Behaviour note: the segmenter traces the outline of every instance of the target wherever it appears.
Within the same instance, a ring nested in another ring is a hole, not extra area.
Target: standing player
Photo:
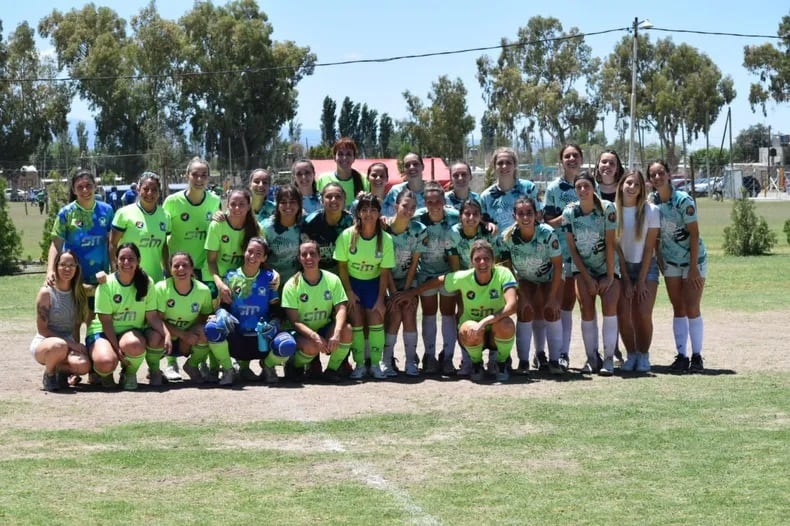
[[[441,287],[431,289],[425,289],[420,298],[422,309],[422,333],[424,345],[423,372],[427,374],[437,374],[444,370],[450,374],[454,374],[453,358],[457,335],[456,320],[456,295]],[[450,271],[449,263],[446,251],[450,248],[452,227],[459,222],[459,212],[453,208],[445,206],[444,191],[440,184],[434,181],[427,181],[424,190],[426,208],[417,209],[415,219],[426,227],[426,237],[417,272],[418,282],[422,284]],[[436,357],[436,314],[438,309],[442,315],[441,329],[443,342],[442,356],[444,362],[440,364]]]
[[[413,219],[416,209],[416,196],[410,189],[404,189],[396,198],[395,204],[396,216],[387,219],[386,231],[392,237],[396,263],[390,274],[389,293],[385,326],[385,342],[382,360],[382,371],[389,377],[397,377],[397,371],[394,365],[394,348],[397,338],[397,334],[402,323],[406,363],[405,368],[406,375],[414,377],[419,375],[417,351],[417,324],[416,317],[418,300],[415,296],[411,301],[399,305],[393,299],[398,292],[408,290],[416,285],[416,274],[427,233],[425,225]]]
[[[298,271],[298,255],[301,231],[300,226],[302,215],[302,199],[298,190],[293,184],[286,184],[278,188],[276,195],[276,209],[274,214],[265,220],[261,225],[262,236],[267,242],[269,249],[268,265],[279,273],[281,285]]]
[[[344,192],[345,200],[343,208],[348,209],[359,194],[368,190],[368,186],[362,175],[356,170],[351,168],[358,154],[357,146],[353,139],[346,137],[342,137],[333,145],[332,150],[333,156],[336,163],[336,168],[335,172],[329,172],[320,175],[316,182],[318,190],[322,192],[327,185],[331,183],[338,183]]]
[[[109,237],[113,216],[112,206],[95,199],[96,186],[91,173],[85,170],[80,170],[72,177],[70,185],[69,203],[60,209],[53,224],[51,234],[51,242],[48,254],[46,283],[51,286],[55,284],[56,278],[55,262],[58,254],[65,250],[71,250],[77,257],[81,269],[83,282],[91,286],[89,293],[89,306],[93,306],[93,289],[99,283],[96,274],[101,271],[105,272],[110,268]]]
[[[500,233],[514,223],[512,210],[516,200],[521,197],[531,198],[537,200],[537,186],[531,181],[518,178],[518,159],[514,150],[507,147],[499,147],[492,156],[491,163],[495,168],[497,176],[497,182],[488,187],[481,195],[483,213],[496,224]]]
[[[370,375],[377,379],[386,378],[380,367],[385,338],[384,336],[385,298],[390,279],[389,272],[395,265],[394,250],[391,237],[383,229],[380,218],[381,204],[377,197],[365,192],[359,199],[354,226],[344,230],[338,239],[335,247],[334,258],[338,261],[339,275],[345,289],[349,304],[349,316],[352,327],[352,350],[355,366],[351,379],[362,379],[366,375],[364,326],[367,326],[370,345]]]
[[[533,321],[538,314],[545,320],[549,354],[549,371],[553,374],[560,374],[564,371],[559,362],[562,349],[562,328],[559,316],[560,299],[563,285],[562,260],[560,245],[554,230],[549,226],[538,222],[538,209],[533,199],[521,198],[515,202],[514,211],[516,223],[504,231],[500,239],[501,257],[504,264],[513,270],[519,281],[519,302],[516,331],[516,344],[519,361],[517,371],[523,373],[529,371],[529,354]]]
[[[342,378],[338,371],[348,354],[351,346],[352,332],[351,326],[347,321],[347,298],[342,284],[338,276],[319,268],[319,254],[317,244],[313,241],[306,241],[299,246],[299,261],[302,268],[283,287],[282,304],[287,318],[294,328],[298,350],[286,367],[286,371],[294,371],[294,376],[299,376],[310,363],[320,362],[319,354],[329,354],[329,359],[324,377],[328,381],[334,383],[340,382]]]
[[[650,182],[655,190],[651,195],[651,201],[658,206],[661,219],[660,242],[660,264],[668,294],[674,313],[673,330],[677,353],[670,370],[677,372],[702,372],[704,368],[702,356],[703,332],[703,320],[700,308],[707,270],[707,260],[706,249],[699,232],[696,203],[686,192],[674,189],[669,179],[669,170],[666,161],[658,160],[649,165]],[[690,363],[687,354],[687,345],[690,338],[692,354]]]
[[[275,211],[276,206],[274,202],[269,199],[272,181],[269,171],[259,168],[251,172],[249,178],[249,190],[251,194],[251,203],[253,215],[255,215],[259,223],[270,217]]]
[[[382,208],[384,216],[392,216],[395,212],[395,202],[397,197],[403,189],[407,188],[413,192],[417,200],[417,209],[421,208],[425,205],[424,200],[424,182],[423,177],[424,165],[421,155],[414,153],[407,153],[402,160],[407,181],[396,184],[390,189],[383,201]]]
[[[494,264],[494,249],[486,240],[478,240],[473,243],[471,251],[472,269],[455,272],[434,278],[415,289],[401,293],[398,301],[407,301],[415,295],[429,289],[442,287],[448,291],[461,293],[462,309],[459,320],[459,340],[470,356],[473,370],[471,377],[473,381],[481,381],[483,374],[482,364],[484,347],[497,350],[498,359],[491,364],[491,371],[499,382],[509,381],[509,358],[515,338],[515,327],[511,317],[516,312],[518,301],[515,277],[509,269]]]
[[[580,201],[562,211],[562,227],[573,263],[577,295],[581,310],[582,336],[587,356],[587,363],[582,372],[597,373],[603,376],[611,376],[614,372],[614,351],[618,338],[617,309],[620,294],[619,267],[616,255],[616,240],[617,214],[613,203],[602,200],[595,192],[595,179],[585,172],[576,176],[573,184]],[[602,363],[598,350],[599,337],[595,302],[596,296],[600,296],[603,316],[603,335],[604,357]]]
[[[301,241],[315,240],[319,248],[320,262],[320,268],[337,274],[337,263],[333,257],[336,241],[341,232],[353,225],[355,219],[343,208],[346,198],[343,188],[339,183],[328,182],[322,190],[322,196],[323,208],[311,214],[305,218],[301,226]]]
[[[480,195],[470,190],[470,186],[472,178],[472,171],[470,165],[464,161],[457,161],[451,165],[450,172],[452,187],[445,195],[446,203],[450,206],[460,211],[462,203],[468,199],[472,199],[482,204]]]
[[[300,159],[293,164],[292,169],[292,182],[298,189],[302,197],[302,206],[303,214],[306,216],[321,208],[321,199],[315,179],[315,168],[312,162],[308,159]]]
[[[574,144],[567,144],[560,150],[559,159],[563,169],[563,174],[547,186],[543,212],[543,218],[546,224],[553,227],[559,241],[563,257],[563,265],[564,281],[560,315],[562,324],[563,338],[562,350],[560,356],[560,366],[567,370],[569,363],[569,357],[573,320],[573,309],[576,302],[576,292],[571,257],[568,249],[565,235],[561,228],[563,210],[572,203],[578,201],[574,185],[574,179],[581,171],[583,160],[581,148]],[[536,369],[544,369],[547,361],[545,354],[540,351],[545,337],[541,337],[539,328],[540,322],[533,322],[536,347],[533,365]]]
[[[216,298],[217,292],[215,284],[210,278],[204,246],[212,216],[220,209],[220,198],[212,192],[206,191],[210,175],[209,162],[199,157],[192,157],[186,168],[187,188],[182,192],[178,192],[168,196],[162,206],[171,218],[171,233],[168,239],[168,250],[171,255],[177,252],[187,252],[194,260],[193,270],[195,277],[209,286],[212,295]],[[167,356],[167,365],[164,376],[170,381],[180,381],[181,377],[175,353]]]

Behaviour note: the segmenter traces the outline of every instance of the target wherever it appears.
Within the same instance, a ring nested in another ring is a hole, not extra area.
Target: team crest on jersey
[[[490,289],[489,292],[489,298],[491,299],[495,299],[499,298],[499,291],[495,289]]]
[[[84,223],[80,220],[76,220],[75,222],[75,226],[79,228],[82,228],[83,224]]]
[[[224,243],[228,243],[229,241],[229,237],[228,235],[224,235],[221,237],[221,241]]]
[[[554,239],[552,243],[552,249],[556,249],[555,250],[559,248],[559,244],[558,240]]]
[[[233,293],[238,296],[241,292],[241,287],[239,286],[235,286],[232,290]]]
[[[693,216],[695,212],[694,207],[692,206],[688,206],[686,210],[686,215],[689,216]]]
[[[187,212],[185,212],[180,215],[180,219],[184,222],[188,221],[190,216],[189,215]]]
[[[268,291],[267,287],[259,287],[257,291],[257,294],[260,296],[264,297],[266,296]]]
[[[137,221],[136,220],[135,225],[138,229],[142,229],[144,225],[145,224],[141,221]]]
[[[325,290],[324,293],[324,299],[328,301],[329,300],[331,300],[331,293],[329,290]]]
[[[380,251],[376,251],[375,256],[376,259],[381,259],[382,257],[382,252]]]
[[[353,246],[349,248],[349,253],[352,254],[356,254],[357,252],[357,248],[354,246]]]
[[[615,222],[616,220],[616,213],[612,212],[608,215],[608,221],[611,222]]]
[[[303,294],[300,294],[299,298],[301,302],[307,302],[309,298],[307,294],[305,293],[301,293]]]
[[[200,307],[198,303],[197,302],[193,302],[190,307],[192,313],[198,313],[200,309]]]
[[[99,224],[103,227],[105,227],[107,224],[107,218],[105,217],[100,217],[99,220]]]
[[[206,221],[210,221],[212,217],[212,213],[209,211],[210,212],[206,212]],[[187,218],[189,217],[187,213]]]
[[[168,308],[171,308],[175,306],[175,300],[171,298],[167,300],[166,304]]]
[[[122,301],[122,295],[118,294],[115,294],[113,297],[113,302],[117,303],[115,304],[120,304]]]
[[[160,222],[159,227],[160,225],[160,230],[164,232],[166,231],[166,226],[165,222]]]
[[[468,291],[466,295],[467,298],[471,300],[473,300],[475,297],[476,296],[474,291]]]

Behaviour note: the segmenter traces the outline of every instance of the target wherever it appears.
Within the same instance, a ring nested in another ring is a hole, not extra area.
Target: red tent
[[[389,177],[387,188],[404,181],[404,178],[399,171],[397,159],[382,159],[371,158],[367,159],[357,159],[352,166],[364,176],[365,176],[370,165],[377,162],[383,163],[387,166]],[[449,169],[441,158],[423,158],[424,166],[423,176],[425,180],[435,180],[447,188],[450,182],[450,176]],[[312,160],[315,167],[317,176],[327,172],[334,172],[336,167],[335,160]]]

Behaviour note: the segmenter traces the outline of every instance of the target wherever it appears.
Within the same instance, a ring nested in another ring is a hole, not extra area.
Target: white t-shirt
[[[660,215],[658,207],[650,203],[646,203],[645,208],[645,224],[642,230],[642,235],[640,239],[636,239],[636,207],[623,207],[622,214],[623,221],[622,236],[620,240],[620,244],[627,263],[640,263],[642,260],[647,232],[649,228],[660,228]]]

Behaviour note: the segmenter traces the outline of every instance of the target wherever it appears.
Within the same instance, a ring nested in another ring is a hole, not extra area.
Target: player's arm
[[[406,276],[404,283],[404,290],[408,290],[411,286],[415,279],[419,261],[422,254],[418,252],[413,254],[409,269]]]
[[[54,285],[56,279],[55,272],[55,261],[58,253],[62,250],[63,244],[63,239],[56,235],[51,236],[51,241],[48,253],[47,264],[46,284],[51,286]]]
[[[113,272],[117,271],[117,261],[112,255],[116,253],[118,245],[123,235],[123,231],[119,230],[113,227],[109,235],[109,242],[110,264],[110,268]]]

